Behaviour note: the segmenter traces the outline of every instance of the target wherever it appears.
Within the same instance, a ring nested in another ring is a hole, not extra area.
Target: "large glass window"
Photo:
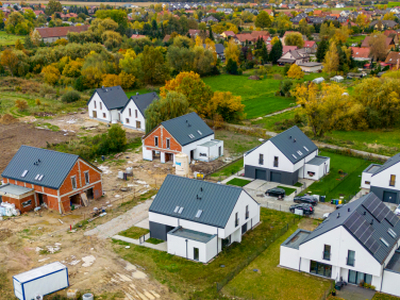
[[[348,249],[347,264],[347,265],[352,266],[354,266],[355,262],[355,251],[349,250]]]
[[[361,284],[359,283],[364,282],[370,284],[371,284],[372,280],[372,275],[359,272],[351,270],[349,270],[349,273],[348,282],[354,284]]]
[[[324,245],[323,258],[325,260],[330,260],[331,254],[331,246],[329,245]]]
[[[311,261],[310,266],[310,273],[312,273],[330,278],[331,276],[332,270],[332,266],[330,265],[325,264],[313,261]]]

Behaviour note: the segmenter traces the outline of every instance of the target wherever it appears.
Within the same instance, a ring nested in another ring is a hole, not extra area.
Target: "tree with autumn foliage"
[[[338,71],[339,67],[339,57],[336,44],[334,41],[331,41],[329,48],[330,49],[326,52],[324,61],[323,65],[324,67],[324,71],[328,73],[333,73]]]
[[[136,81],[136,79],[134,75],[127,73],[123,71],[119,74],[120,81],[121,83],[121,87],[125,90],[132,89]]]
[[[166,82],[165,86],[160,88],[160,97],[166,97],[169,92],[174,91],[183,94],[186,98],[192,108],[199,114],[204,116],[205,109],[208,103],[213,95],[212,89],[201,80],[200,75],[192,71],[188,72],[182,72],[177,75],[176,78],[170,80]]]
[[[299,48],[303,48],[304,46],[304,41],[301,33],[297,32],[295,32],[287,34],[284,41],[286,46],[296,46]]]
[[[7,48],[1,53],[0,62],[3,67],[10,72],[13,77],[17,72],[17,69],[19,60],[18,57],[11,49]]]
[[[231,59],[237,63],[239,63],[240,51],[239,47],[238,46],[234,41],[235,40],[231,39],[228,44],[224,51],[226,61],[229,61],[227,60]]]
[[[60,78],[60,72],[58,68],[56,66],[52,65],[49,65],[43,68],[41,73],[43,74],[45,82],[51,85],[55,85],[58,81]]]
[[[304,77],[304,73],[300,67],[301,66],[295,65],[297,64],[292,64],[289,69],[287,73],[287,77],[289,78],[296,79],[302,79]]]
[[[121,85],[121,79],[118,75],[112,74],[105,74],[104,76],[103,74],[102,85],[102,86],[106,87],[110,87],[117,86]]]
[[[235,96],[230,92],[215,92],[213,96],[209,102],[206,108],[206,117],[213,119],[217,113],[219,115],[223,118],[223,120],[227,122],[231,122],[241,120],[245,118],[244,109],[245,105],[241,103],[241,96]]]

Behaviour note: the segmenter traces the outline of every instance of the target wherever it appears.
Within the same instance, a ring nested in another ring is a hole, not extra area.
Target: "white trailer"
[[[14,291],[17,298],[21,300],[30,300],[35,299],[39,295],[43,296],[66,288],[69,286],[68,271],[67,267],[59,262],[54,262],[17,275],[13,276]]]

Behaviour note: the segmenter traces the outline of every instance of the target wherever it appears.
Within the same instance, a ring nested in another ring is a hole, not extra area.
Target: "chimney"
[[[374,222],[373,218],[370,223],[370,225],[373,225]]]
[[[296,140],[296,139],[294,139],[293,141],[295,144]]]

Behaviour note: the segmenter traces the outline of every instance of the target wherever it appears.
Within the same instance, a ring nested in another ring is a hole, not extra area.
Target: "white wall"
[[[137,107],[133,100],[130,99],[128,104],[122,112],[121,115],[121,123],[126,127],[135,129],[143,131],[145,131],[145,119],[138,108]],[[136,121],[140,121],[140,127],[136,127]],[[131,109],[131,116],[129,116],[129,109]],[[129,123],[126,122],[126,119],[129,119]],[[137,110],[137,115],[138,117],[136,118],[136,112]]]
[[[280,266],[281,266],[297,270],[299,269],[299,250],[281,245],[280,248]]]
[[[365,182],[367,181],[371,182],[371,175],[372,175],[371,173],[363,172],[362,175],[361,183],[361,187],[365,189],[370,189],[370,184],[366,184]]]
[[[191,150],[194,150],[194,157],[198,156],[197,151],[198,151],[197,149],[198,145],[200,145],[213,139],[214,139],[214,134],[213,134],[193,142],[189,144],[182,147],[182,152],[188,155],[189,159],[190,159],[190,154]]]
[[[300,257],[305,259],[312,260],[338,267],[357,271],[380,277],[381,275],[381,265],[342,225],[309,241],[300,245],[299,249],[300,251]],[[353,267],[347,265],[348,250],[352,250],[355,251],[355,266]],[[328,261],[323,259],[324,244],[331,246],[331,259]],[[336,274],[332,270],[332,279],[340,278],[340,273]]]
[[[330,159],[326,161],[326,164],[324,164],[317,166],[318,165],[305,164],[305,166],[299,169],[299,178],[302,178],[314,180],[318,180],[320,179],[329,172],[330,168]],[[308,171],[316,173],[315,174],[314,176],[311,176],[307,173],[310,172]]]
[[[399,286],[400,278],[400,274],[389,270],[384,270],[383,275],[382,289],[381,292],[397,296],[400,296],[400,290]]]
[[[211,147],[199,146],[198,146],[195,152],[195,160],[204,161],[208,162],[217,159],[219,156],[219,147],[221,147],[221,156],[223,155],[224,151],[223,145],[223,141],[217,141],[219,142]],[[205,157],[204,155],[205,153],[206,155]],[[203,155],[199,155],[202,154],[204,154]]]
[[[93,95],[93,96],[88,104],[88,108],[89,116],[90,118],[94,118],[93,114],[93,110],[97,112],[97,117],[96,119],[101,121],[108,122],[107,123],[112,121],[110,112],[107,109],[97,92]],[[96,103],[96,109],[95,106],[95,101]],[[105,113],[105,116],[102,115]]]
[[[153,158],[152,154],[152,150],[148,150],[144,145],[142,146],[143,160],[147,160],[152,161]]]
[[[395,164],[389,168],[371,177],[371,185],[378,187],[400,190],[400,164]],[[396,175],[395,186],[389,186],[390,179],[390,175],[393,175],[391,174]]]

